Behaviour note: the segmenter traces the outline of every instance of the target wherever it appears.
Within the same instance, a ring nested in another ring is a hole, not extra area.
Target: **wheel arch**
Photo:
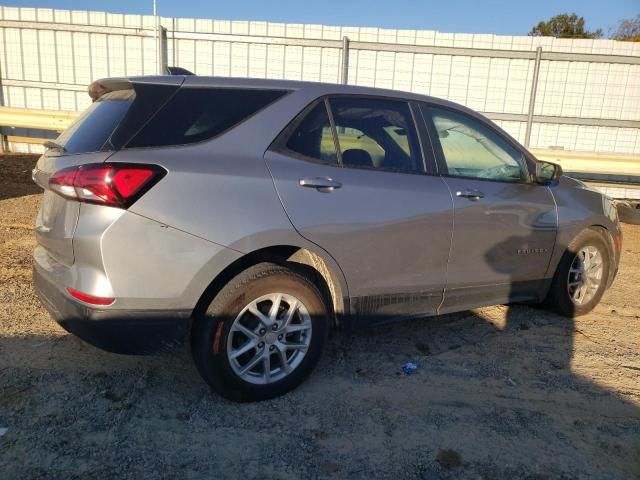
[[[605,238],[612,261],[612,266],[617,266],[619,259],[619,251],[617,250],[614,236],[617,232],[612,232],[611,229],[601,223],[594,223],[592,224],[584,224],[580,228],[572,229],[570,232],[566,231],[560,233],[547,276],[549,277],[549,281],[554,276],[557,269],[564,254],[574,240],[586,230],[590,230],[598,232]],[[611,268],[609,274],[607,288],[611,285],[617,272],[617,268]]]
[[[609,271],[609,277],[607,280],[607,289],[611,286],[616,276],[619,262],[620,254],[621,253],[617,246],[615,236],[617,235],[604,225],[594,224],[587,228],[598,232],[606,238],[606,242],[611,256],[611,263]],[[619,232],[618,235],[622,235]]]
[[[213,278],[201,295],[191,315],[196,316],[203,314],[212,300],[223,287],[235,276],[254,265],[264,262],[276,263],[299,271],[305,274],[313,281],[323,294],[331,309],[332,327],[339,326],[344,316],[349,310],[348,292],[345,278],[340,268],[330,256],[322,254],[308,247],[283,244],[261,248],[245,254],[230,263]]]

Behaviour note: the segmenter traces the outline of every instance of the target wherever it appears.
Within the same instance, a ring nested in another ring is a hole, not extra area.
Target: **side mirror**
[[[552,184],[557,182],[563,173],[561,166],[558,164],[553,163],[544,161],[537,161],[536,164],[536,174],[535,172],[536,181],[541,184],[546,185]]]

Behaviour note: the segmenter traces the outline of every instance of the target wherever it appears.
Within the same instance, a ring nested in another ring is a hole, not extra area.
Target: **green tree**
[[[563,14],[557,15],[545,22],[543,21],[539,22],[529,33],[530,36],[550,36],[558,38],[583,38],[594,39],[602,37],[602,30],[588,31],[585,28],[585,21],[583,17],[579,17],[574,13],[570,14]]]
[[[617,29],[611,34],[611,39],[615,40],[626,41],[640,42],[640,15],[638,15],[634,18],[621,20],[618,24]]]

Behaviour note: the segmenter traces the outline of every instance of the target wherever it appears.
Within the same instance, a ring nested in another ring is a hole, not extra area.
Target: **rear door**
[[[423,113],[427,121],[436,152],[439,167],[454,199],[454,232],[443,311],[537,298],[547,269],[555,242],[557,227],[557,215],[554,199],[548,187],[532,183],[526,158],[513,142],[488,123],[460,111],[444,108],[423,106]]]
[[[426,168],[414,121],[414,109],[405,101],[352,96],[342,96],[320,100],[308,107],[286,130],[265,157],[286,211],[296,229],[305,237],[330,253],[341,267],[347,280],[352,302],[352,311],[373,321],[396,317],[434,313],[442,300],[452,229],[452,200],[444,181]]]

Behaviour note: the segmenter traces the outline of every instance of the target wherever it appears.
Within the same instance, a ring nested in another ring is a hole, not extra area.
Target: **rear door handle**
[[[479,200],[485,196],[484,193],[474,189],[465,189],[467,190],[458,191],[456,192],[456,196],[462,198],[466,198],[470,200],[475,201]]]
[[[329,192],[342,187],[342,185],[340,182],[328,177],[317,177],[313,178],[303,178],[299,180],[299,185],[303,187],[314,188],[320,191]]]

